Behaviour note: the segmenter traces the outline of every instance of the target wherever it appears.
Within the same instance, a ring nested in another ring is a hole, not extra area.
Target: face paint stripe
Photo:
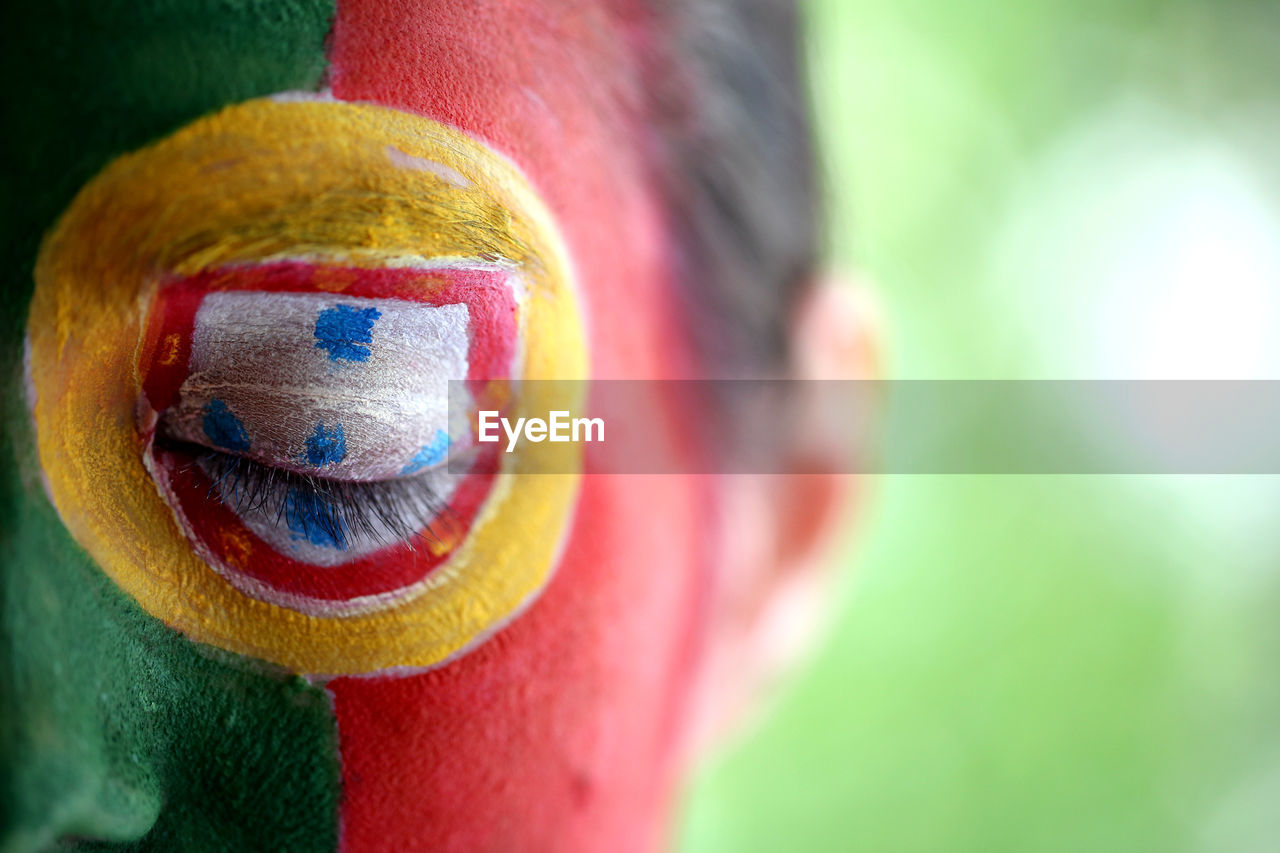
[[[545,593],[495,641],[432,673],[393,680],[345,678],[330,683],[342,738],[344,789],[342,832],[348,848],[463,849],[647,850],[662,847],[647,807],[662,793],[661,772],[670,766],[670,742],[650,728],[673,687],[661,678],[688,649],[685,631],[656,631],[636,614],[659,614],[662,625],[683,623],[685,586],[707,580],[682,559],[692,542],[706,540],[704,508],[681,503],[681,487],[667,487],[665,478],[627,478],[623,486],[596,475],[585,479],[569,551]],[[342,0],[331,37],[331,85],[335,97],[399,107],[457,126],[515,159],[546,194],[590,286],[585,289],[598,345],[591,353],[599,376],[685,377],[690,368],[679,337],[681,305],[665,290],[672,270],[665,216],[656,197],[651,208],[635,172],[661,168],[658,145],[637,144],[634,134],[646,134],[648,93],[630,88],[647,82],[636,59],[662,53],[670,35],[654,27],[654,10],[627,3],[547,12],[545,4],[434,2],[430,14],[399,16],[400,6],[388,0]],[[619,519],[650,519],[656,505],[672,526],[662,530],[660,555],[642,545],[654,535],[617,530]],[[520,32],[494,52],[492,32]],[[612,39],[619,31],[607,16],[628,15],[624,38]],[[628,578],[649,570],[643,584]]]
[[[338,842],[338,774],[334,723],[326,694],[254,661],[196,644],[141,608],[89,558],[39,491],[25,491],[11,465],[0,466],[18,505],[0,521],[6,571],[4,601],[13,634],[3,656],[4,730],[13,736],[24,730],[38,735],[45,759],[57,753],[59,738],[72,740],[79,755],[104,757],[73,765],[50,765],[10,751],[11,737],[0,738],[0,765],[10,779],[6,817],[30,825],[49,817],[33,809],[41,793],[92,790],[84,784],[107,773],[112,827],[134,825],[147,836],[119,848],[160,853],[215,844],[241,850],[333,851]],[[0,313],[6,366],[23,341],[36,245],[82,186],[109,160],[227,104],[285,89],[315,89],[325,73],[324,41],[334,13],[332,0],[288,0],[264,16],[260,5],[207,0],[122,4],[78,2],[6,5],[0,64],[4,69],[6,114],[19,118],[23,132],[0,135],[0,160],[10,165],[3,207],[6,311]],[[81,436],[110,459],[112,439]],[[103,336],[129,334],[128,321],[102,327]],[[67,814],[84,796],[56,800],[57,814]],[[168,350],[167,361],[184,370],[189,353]],[[151,787],[164,793],[129,801],[130,790]],[[99,827],[82,822],[65,829],[93,837]],[[110,406],[105,406],[104,424],[113,424]],[[19,776],[28,760],[34,776]],[[142,815],[151,800],[159,813]],[[181,73],[147,73],[156,69],[181,69]]]

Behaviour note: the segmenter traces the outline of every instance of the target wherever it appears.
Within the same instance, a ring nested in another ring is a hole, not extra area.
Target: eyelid
[[[391,299],[374,299],[307,293],[221,292],[207,295],[193,317],[188,371],[174,403],[164,413],[166,429],[173,437],[298,473],[321,473],[330,479],[377,480],[407,475],[440,463],[449,448],[447,381],[467,376],[470,314],[467,304],[425,305]]]

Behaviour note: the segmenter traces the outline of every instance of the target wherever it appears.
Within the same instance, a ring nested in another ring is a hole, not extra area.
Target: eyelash
[[[184,442],[157,437],[157,444],[188,457],[187,465],[199,466],[210,480],[208,499],[220,501],[238,515],[260,512],[278,527],[285,526],[289,500],[305,502],[311,521],[335,538],[344,539],[349,545],[374,544],[382,547],[402,543],[413,549],[419,538],[441,540],[457,525],[446,498],[434,487],[430,469],[408,477],[377,481],[345,481],[300,474]]]

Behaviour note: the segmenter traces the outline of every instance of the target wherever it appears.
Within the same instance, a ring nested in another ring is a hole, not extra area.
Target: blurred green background
[[[752,733],[717,756],[693,786],[678,841],[683,851],[1280,851],[1280,482],[1271,477],[897,477],[882,477],[855,543],[835,625],[823,648]],[[1280,3],[1195,0],[824,0],[807,5],[815,100],[832,196],[833,257],[866,276],[884,308],[891,378],[1280,378]]]

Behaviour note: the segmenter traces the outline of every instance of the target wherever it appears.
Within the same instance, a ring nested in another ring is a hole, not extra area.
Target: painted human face
[[[4,61],[22,66],[7,159],[16,166],[8,199],[4,528],[3,828],[17,850],[108,840],[164,851],[217,843],[235,849],[646,849],[659,842],[705,611],[712,496],[692,477],[528,476],[504,468],[452,475],[438,465],[452,434],[440,397],[443,378],[460,379],[473,398],[521,410],[511,379],[683,376],[690,362],[675,316],[670,251],[649,148],[643,58],[660,38],[655,19],[611,4],[471,3],[344,0],[336,5],[298,1],[259,11],[223,4],[166,5],[112,17],[101,5],[12,24]]]

